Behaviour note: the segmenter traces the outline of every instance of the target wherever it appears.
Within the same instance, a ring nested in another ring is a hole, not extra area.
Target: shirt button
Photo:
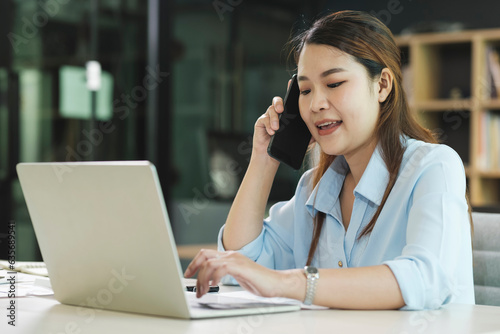
[[[339,267],[343,267],[343,262],[342,261],[338,261],[338,265]]]

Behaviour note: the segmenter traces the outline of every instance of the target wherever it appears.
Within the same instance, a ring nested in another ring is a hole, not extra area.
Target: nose
[[[313,97],[312,97],[310,109],[314,112],[319,112],[323,110],[328,109],[329,105],[329,103],[326,94],[320,91],[317,91],[313,93]]]

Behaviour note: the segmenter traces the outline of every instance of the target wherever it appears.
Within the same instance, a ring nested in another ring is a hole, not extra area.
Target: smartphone
[[[297,170],[301,167],[311,138],[311,134],[305,123],[302,119],[299,110],[298,102],[300,94],[296,74],[294,74],[290,85],[287,91],[284,101],[284,110],[279,117],[279,128],[271,138],[267,151],[270,156],[279,161]]]

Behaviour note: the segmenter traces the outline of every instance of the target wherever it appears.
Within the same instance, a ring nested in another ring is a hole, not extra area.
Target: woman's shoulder
[[[406,147],[401,166],[401,171],[413,170],[415,172],[424,170],[425,168],[433,165],[437,166],[438,165],[449,172],[454,171],[460,173],[465,173],[463,162],[458,153],[452,148],[443,144],[429,143],[414,139],[407,139],[405,143]]]
[[[451,158],[458,159],[461,161],[460,157],[456,151],[448,145],[436,143],[430,143],[415,139],[410,138],[405,140],[405,145],[406,147],[405,156],[411,156],[415,154],[424,155],[444,155],[445,158]]]

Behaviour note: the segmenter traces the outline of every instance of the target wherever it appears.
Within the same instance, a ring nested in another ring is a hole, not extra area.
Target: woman
[[[318,166],[303,175],[291,200],[273,205],[268,218],[263,220],[267,200],[279,163],[267,155],[266,150],[270,137],[278,128],[278,116],[283,110],[282,98],[274,97],[272,106],[256,121],[251,161],[227,219],[219,235],[219,251],[201,250],[184,273],[188,278],[198,272],[198,297],[206,293],[210,281],[216,285],[224,275],[230,275],[245,289],[262,296],[280,296],[334,308],[371,309],[419,309],[436,308],[449,302],[474,303],[471,240],[471,224],[466,197],[465,172],[459,156],[449,147],[437,144],[429,131],[419,126],[410,112],[402,85],[399,50],[388,28],[375,18],[363,12],[345,11],[332,14],[320,19],[310,28],[292,41],[300,92],[299,104],[300,112],[312,135],[312,141],[322,149]]]

